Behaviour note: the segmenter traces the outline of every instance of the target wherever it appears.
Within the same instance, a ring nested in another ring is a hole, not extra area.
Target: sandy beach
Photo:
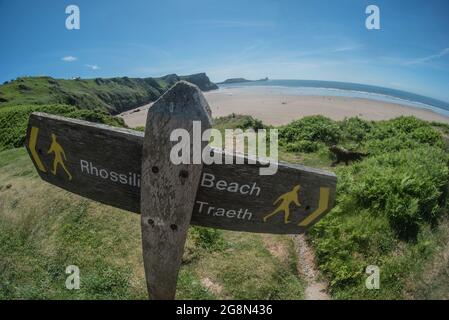
[[[228,88],[203,93],[211,108],[213,117],[225,116],[232,113],[250,115],[257,118],[270,125],[283,125],[301,117],[320,114],[335,120],[341,120],[347,117],[358,117],[368,120],[388,120],[402,115],[407,116],[412,115],[424,120],[449,123],[449,118],[429,110],[406,106],[399,104],[360,98],[321,96],[307,96],[279,94],[274,90],[267,89],[263,90],[251,88]],[[152,105],[150,104],[120,114],[128,126],[133,127],[144,126],[148,109]]]

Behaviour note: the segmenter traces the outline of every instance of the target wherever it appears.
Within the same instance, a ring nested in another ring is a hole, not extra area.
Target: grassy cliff
[[[75,106],[82,109],[100,109],[112,114],[116,114],[145,104],[155,100],[172,85],[179,80],[185,80],[198,85],[200,89],[204,91],[216,89],[216,85],[211,82],[205,73],[201,73],[182,77],[174,74],[158,78],[132,78],[124,77],[116,78],[74,79],[70,80],[47,77],[23,77],[8,81],[0,86],[0,109],[6,106],[27,105],[63,104]]]

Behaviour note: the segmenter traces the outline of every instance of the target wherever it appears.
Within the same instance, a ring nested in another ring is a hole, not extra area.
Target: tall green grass
[[[378,298],[399,299],[404,297],[413,280],[426,271],[425,267],[436,251],[440,238],[432,231],[438,229],[447,215],[446,204],[449,178],[448,159],[442,134],[430,123],[411,117],[401,117],[388,121],[370,122],[355,118],[337,122],[321,116],[314,116],[301,119],[279,129],[282,148],[290,153],[304,154],[317,158],[326,154],[329,160],[333,156],[326,148],[331,144],[337,144],[355,150],[364,151],[367,155],[363,161],[335,169],[338,179],[336,207],[310,231],[312,243],[316,250],[319,266],[329,281],[332,294],[337,298]],[[365,286],[365,268],[370,265],[376,265],[380,267],[381,285],[380,290],[368,290]]]

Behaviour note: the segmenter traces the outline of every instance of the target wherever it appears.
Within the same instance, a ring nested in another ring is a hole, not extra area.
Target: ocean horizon
[[[430,110],[439,114],[449,117],[449,103],[441,100],[401,90],[377,86],[363,84],[333,81],[309,80],[288,80],[275,79],[271,80],[246,82],[225,84],[218,84],[219,88],[225,89],[230,88],[250,87],[256,90],[265,91],[269,89],[271,94],[290,95],[319,96],[334,96],[369,99],[374,100],[399,104],[412,107]]]

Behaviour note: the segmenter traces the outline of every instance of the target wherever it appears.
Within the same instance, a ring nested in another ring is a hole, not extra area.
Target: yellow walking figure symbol
[[[53,169],[50,171],[55,175],[56,175],[58,164],[62,167],[68,176],[70,181],[73,178],[65,165],[64,161],[67,161],[66,155],[62,147],[56,140],[57,137],[54,133],[50,136],[52,137],[52,141],[49,149],[47,153],[47,154],[54,153],[55,157],[53,163]]]
[[[298,192],[301,186],[297,185],[292,189],[292,190],[284,194],[283,194],[279,197],[273,202],[274,205],[280,201],[282,200],[281,204],[271,213],[267,215],[263,218],[264,223],[265,222],[271,217],[277,214],[278,213],[284,212],[284,223],[286,224],[290,222],[289,220],[290,210],[290,205],[292,202],[298,206],[299,207],[300,205],[298,197]]]

